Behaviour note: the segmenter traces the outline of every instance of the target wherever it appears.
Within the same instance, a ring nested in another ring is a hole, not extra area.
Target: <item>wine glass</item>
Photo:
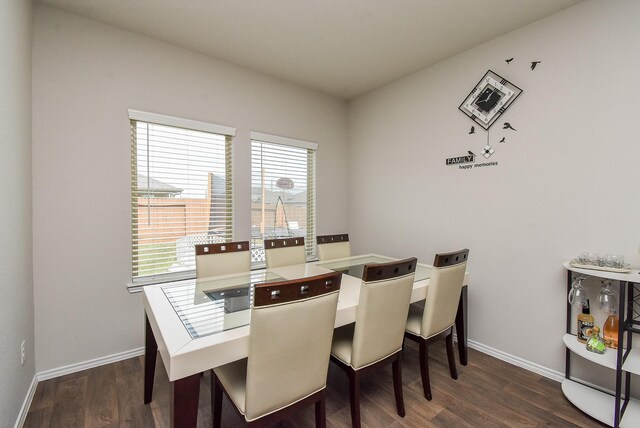
[[[604,280],[602,280],[601,290],[599,294],[597,303],[600,310],[606,312],[610,314],[617,312],[618,307],[617,297],[613,288],[612,280],[607,280],[606,285]]]
[[[609,267],[615,267],[614,264],[614,256],[611,254],[606,254],[604,257],[604,266]]]
[[[585,308],[588,304],[588,298],[587,293],[585,289],[582,284],[582,281],[587,278],[584,276],[575,276],[572,284],[572,288],[569,293],[568,300],[570,305],[577,305]]]
[[[577,261],[580,264],[585,265],[589,265],[591,260],[590,259],[590,254],[587,252],[582,252],[578,254]]]

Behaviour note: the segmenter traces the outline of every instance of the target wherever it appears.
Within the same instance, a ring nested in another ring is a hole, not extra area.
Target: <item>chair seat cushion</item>
[[[228,395],[239,410],[241,414],[245,415],[246,392],[247,358],[246,358],[215,368],[214,371]]]
[[[350,366],[352,353],[353,338],[355,323],[353,323],[337,328],[334,331],[331,350],[331,354],[346,364]]]
[[[409,311],[406,326],[406,331],[412,334],[417,335],[421,335],[423,313],[424,311],[424,306],[423,302],[419,303],[410,304]]]

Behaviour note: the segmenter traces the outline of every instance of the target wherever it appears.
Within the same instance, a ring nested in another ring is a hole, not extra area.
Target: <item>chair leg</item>
[[[401,370],[400,353],[398,353],[398,357],[392,364],[393,380],[394,386],[394,390],[396,402],[397,412],[401,417],[405,417],[405,411],[403,399],[402,380]]]
[[[446,337],[446,347],[448,360],[450,371],[451,376],[453,379],[457,379],[457,373],[454,353],[453,348],[453,336],[451,331]]]
[[[428,348],[426,340],[419,340],[419,348],[420,368],[424,395],[427,400],[432,400],[432,396],[431,392],[430,383],[428,363]]]
[[[213,428],[221,428],[221,418],[222,408],[223,392],[222,387],[219,382],[213,370],[211,370],[211,395],[213,418]]]
[[[315,414],[316,428],[326,428],[326,402],[324,394],[321,399],[315,403]]]
[[[359,402],[360,396],[360,377],[358,372],[348,367],[349,384],[350,388],[350,403],[352,424],[352,428],[361,428],[360,413],[360,406]]]

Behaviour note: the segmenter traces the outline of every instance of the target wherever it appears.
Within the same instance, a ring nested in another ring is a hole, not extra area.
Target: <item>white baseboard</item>
[[[15,424],[15,428],[22,428],[26,419],[27,414],[36,391],[38,382],[69,374],[101,366],[130,358],[139,356],[144,354],[144,347],[90,360],[36,373],[33,379]]]
[[[32,402],[36,389],[38,381],[37,378],[37,373],[33,378],[30,386],[22,406],[19,413],[18,418],[15,423],[14,428],[22,428],[26,419],[27,414]]]
[[[560,383],[565,380],[565,376],[564,372],[556,371],[512,355],[473,341],[468,341],[468,347],[509,363],[533,372]],[[615,395],[614,391],[592,382],[581,379],[581,378],[572,377],[570,379],[610,395]]]
[[[491,356],[527,370],[541,375],[545,377],[558,382],[562,382],[565,378],[563,372],[556,371],[513,355],[504,352],[471,340],[468,340],[468,347],[474,349]]]
[[[144,354],[144,347],[115,354],[65,366],[37,373],[37,380],[41,381],[77,372],[88,369],[93,368],[112,363],[130,358],[139,356]]]

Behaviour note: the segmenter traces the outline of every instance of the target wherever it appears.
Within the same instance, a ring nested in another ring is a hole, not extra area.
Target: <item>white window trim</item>
[[[250,131],[250,139],[260,141],[303,148],[307,149],[318,150],[318,144],[312,142],[285,137],[273,135],[260,132]]]
[[[129,109],[128,111],[129,119],[177,127],[219,134],[231,136],[232,137],[236,135],[236,128],[227,126],[187,119],[171,116],[152,113]]]

